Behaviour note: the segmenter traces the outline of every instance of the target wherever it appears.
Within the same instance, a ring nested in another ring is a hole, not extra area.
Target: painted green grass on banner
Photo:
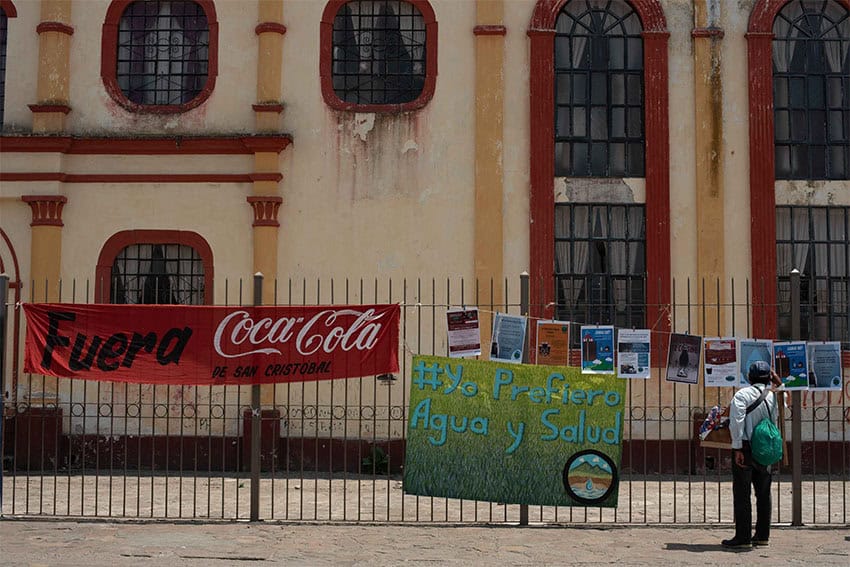
[[[619,470],[622,444],[625,381],[611,376],[583,375],[575,368],[517,365],[427,356],[416,356],[413,365],[404,483],[406,493],[532,505],[585,505],[570,497],[564,487],[563,470],[570,457],[583,450],[593,450],[605,455]],[[443,384],[429,383],[432,373],[418,371],[420,364],[462,374],[459,388],[446,395],[452,379],[443,372],[435,376]],[[584,438],[580,441],[574,429],[567,429],[566,440],[559,435],[554,441],[543,438],[553,436],[553,429],[543,423],[544,412],[549,423],[560,431],[565,426],[577,428],[584,412]],[[517,440],[509,433],[508,424],[517,432],[524,423],[523,437],[512,453],[507,452]],[[593,505],[616,506],[616,488],[605,500]],[[511,383],[500,386],[498,400],[493,397],[497,378]],[[427,427],[422,403],[431,398]],[[588,439],[587,428],[599,431],[599,440]],[[549,387],[544,397],[538,389],[531,398],[530,388],[545,388]],[[477,394],[470,396],[463,395],[464,383],[468,394],[477,386]],[[513,386],[529,390],[514,392]],[[563,403],[566,388],[568,403]]]

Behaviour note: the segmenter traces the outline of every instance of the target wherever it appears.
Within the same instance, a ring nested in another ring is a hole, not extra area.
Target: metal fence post
[[[261,402],[260,385],[255,383],[251,388],[251,409],[252,413],[251,426],[251,457],[250,465],[251,477],[250,500],[250,521],[254,522],[259,521],[260,473],[261,464],[260,460],[261,448]],[[262,306],[263,273],[257,272],[254,276],[253,299],[254,306]]]
[[[792,454],[791,458],[792,470],[792,526],[802,526],[802,447],[801,442],[802,428],[801,412],[802,408],[800,391],[796,390],[791,393],[792,401]],[[801,335],[801,292],[800,273],[797,269],[793,269],[790,274],[791,302],[791,340],[799,340]]]
[[[521,314],[528,317],[530,302],[530,287],[529,283],[530,277],[528,273],[524,271],[520,275],[520,306]],[[527,504],[522,504],[520,507],[520,516],[519,525],[529,525],[529,508]],[[524,361],[528,362],[527,355],[529,348],[527,345],[524,355]]]

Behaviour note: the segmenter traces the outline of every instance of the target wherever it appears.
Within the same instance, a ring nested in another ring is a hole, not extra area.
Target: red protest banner
[[[27,321],[24,371],[52,376],[135,383],[221,385],[313,381],[398,372],[398,341],[400,309],[398,305],[215,307],[209,306],[69,304],[24,304]]]

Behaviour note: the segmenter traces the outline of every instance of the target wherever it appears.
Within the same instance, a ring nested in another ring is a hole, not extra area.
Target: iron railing
[[[654,368],[651,379],[628,382],[618,508],[534,507],[404,495],[402,481],[411,359],[414,354],[446,354],[445,310],[451,306],[479,306],[485,330],[493,312],[543,312],[554,307],[530,297],[528,290],[544,288],[525,279],[485,282],[432,278],[391,280],[292,280],[271,282],[276,305],[400,303],[400,373],[332,381],[251,386],[161,386],[58,379],[23,373],[12,365],[14,349],[21,349],[23,323],[15,325],[14,302],[5,307],[3,325],[9,331],[2,361],[5,397],[2,435],[3,475],[2,512],[3,516],[371,522],[521,522],[663,524],[732,523],[730,456],[727,451],[701,448],[696,433],[706,409],[729,402],[732,388],[711,388],[664,382],[664,368]],[[850,511],[850,385],[845,377],[842,392],[798,392],[784,416],[786,436],[794,439],[790,461],[779,466],[773,491],[775,523],[848,524]],[[674,281],[672,302],[665,307],[670,326],[656,326],[652,354],[654,366],[663,365],[666,332],[706,333],[714,327],[727,336],[760,336],[751,319],[750,282],[709,285]],[[248,280],[222,283],[223,305],[253,303]],[[91,302],[90,284],[62,284],[60,302]]]

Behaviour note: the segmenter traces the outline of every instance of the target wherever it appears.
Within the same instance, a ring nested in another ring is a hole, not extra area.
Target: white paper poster
[[[733,338],[704,338],[704,382],[706,387],[735,387],[737,383],[738,366],[737,355],[737,340]]]
[[[650,329],[631,330],[619,329],[617,337],[617,375],[621,378],[629,378],[650,379]]]
[[[815,390],[833,390],[840,391],[842,387],[841,362],[841,351],[839,342],[807,342],[809,370],[809,388]]]
[[[455,357],[476,356],[481,354],[479,317],[478,308],[455,308],[447,310],[448,347],[449,357]]]
[[[518,316],[501,313],[496,313],[494,318],[490,357],[491,361],[515,363],[522,363],[528,319],[524,316]]]

